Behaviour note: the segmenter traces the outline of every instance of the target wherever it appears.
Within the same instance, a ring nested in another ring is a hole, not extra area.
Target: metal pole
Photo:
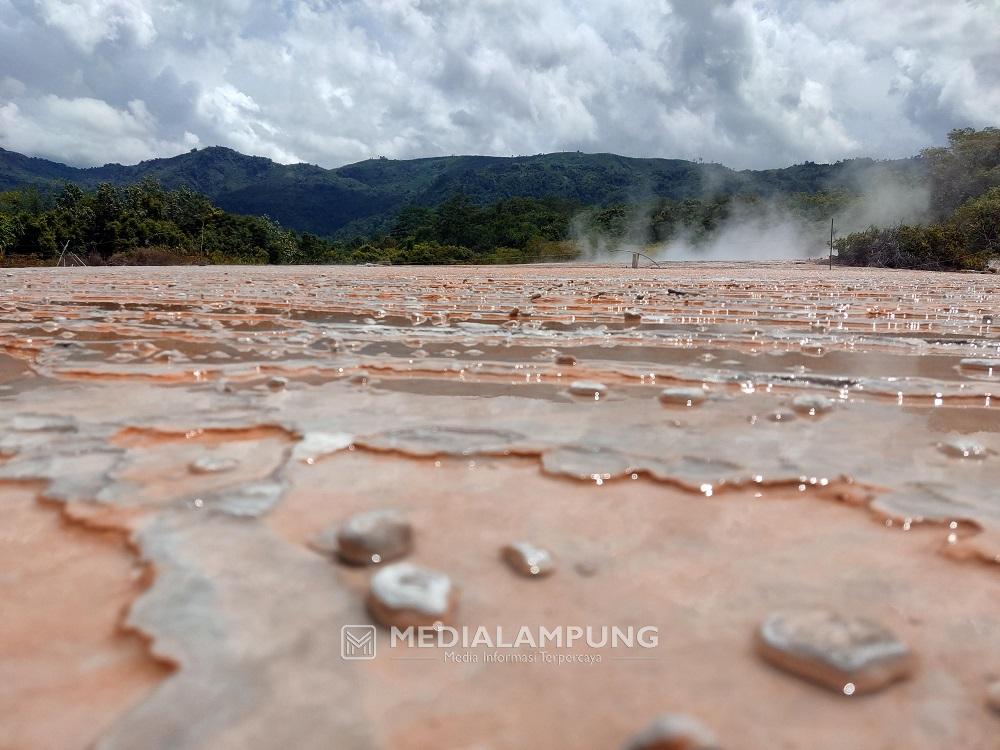
[[[834,220],[831,216],[830,238],[829,253],[829,269],[832,270],[832,258],[834,242]]]

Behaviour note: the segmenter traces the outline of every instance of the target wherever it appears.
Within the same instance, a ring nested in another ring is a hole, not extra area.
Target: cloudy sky
[[[748,169],[856,156],[897,157],[942,140],[950,127],[1000,125],[1000,0],[440,0],[0,0],[0,147],[79,165],[126,163],[182,152],[196,146],[223,145],[283,162],[303,161],[331,167],[379,155],[398,158],[465,153],[508,155],[566,150],[607,151],[630,155],[699,158]]]

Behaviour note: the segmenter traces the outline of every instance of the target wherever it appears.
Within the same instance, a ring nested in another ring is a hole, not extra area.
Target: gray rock
[[[397,510],[381,509],[358,514],[348,519],[336,533],[337,547],[336,552],[344,561],[361,565],[378,564],[403,557],[412,550],[412,526]]]
[[[660,402],[667,405],[694,406],[698,405],[704,402],[706,398],[706,394],[703,388],[681,387],[670,387],[662,390],[659,395]]]
[[[554,572],[556,568],[554,557],[546,550],[535,546],[528,542],[522,541],[506,545],[501,550],[501,557],[515,572],[527,577],[544,577]]]
[[[874,692],[911,675],[915,668],[915,657],[905,643],[888,630],[877,623],[860,617],[843,616],[828,610],[816,608],[774,612],[764,620],[757,634],[757,650],[764,659],[779,668],[847,695]]]
[[[799,396],[793,399],[792,404],[793,410],[801,414],[809,416],[818,416],[831,411],[835,407],[835,402],[831,399],[820,395],[809,394]]]
[[[695,719],[681,714],[667,714],[660,717],[626,743],[625,750],[720,750],[720,746],[713,733]]]
[[[575,381],[569,385],[569,392],[574,395],[581,396],[586,396],[597,399],[606,395],[607,390],[607,386],[602,383],[594,381]]]

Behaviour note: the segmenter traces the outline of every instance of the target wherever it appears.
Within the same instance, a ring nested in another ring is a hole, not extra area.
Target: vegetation
[[[929,185],[932,203],[929,224],[873,228],[845,236],[836,242],[840,263],[935,269],[981,268],[1000,254],[1000,129],[952,131],[947,148],[925,149],[920,159],[889,162],[856,160],[829,165],[806,163],[785,169],[744,172],[693,162],[571,153],[512,158],[454,157],[400,161],[377,158],[331,171],[308,165],[285,165],[219,148],[205,149],[169,159],[81,170],[0,150],[0,187],[14,188],[0,194],[0,258],[19,263],[53,263],[67,249],[92,264],[165,263],[513,263],[574,259],[582,248],[638,247],[680,240],[693,247],[712,242],[722,229],[746,220],[788,224],[820,242],[831,216],[844,215],[864,201],[863,185],[887,178],[894,184]]]
[[[836,242],[839,262],[852,265],[940,270],[981,269],[1000,256],[1000,128],[987,128],[982,130],[964,129],[953,130],[949,135],[949,146],[942,148],[925,149],[921,155],[929,167],[932,221],[923,225],[882,228],[872,227],[865,231],[848,235]]]

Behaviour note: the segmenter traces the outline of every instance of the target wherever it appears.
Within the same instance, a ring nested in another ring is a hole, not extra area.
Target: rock
[[[569,385],[569,392],[574,395],[591,397],[596,400],[605,395],[607,391],[607,387],[601,383],[593,381],[575,381]]]
[[[412,525],[396,510],[382,509],[360,513],[349,518],[336,533],[336,554],[346,562],[361,565],[378,564],[403,557],[412,550]],[[328,531],[320,534],[330,536]]]
[[[555,364],[559,365],[568,366],[573,366],[577,364],[577,360],[574,356],[566,354],[557,354],[554,359]]]
[[[713,733],[695,719],[681,714],[665,714],[657,719],[625,744],[625,750],[719,750],[720,746]]]
[[[637,312],[628,310],[624,312],[624,321],[627,323],[636,323],[641,322],[642,318],[641,314]]]
[[[367,603],[370,612],[377,621],[385,626],[406,627],[432,626],[437,623],[445,623],[451,620],[458,603],[458,592],[448,576],[440,572],[403,562],[385,566],[372,577]]]
[[[988,707],[998,714],[1000,714],[1000,680],[996,680],[987,688],[986,701]]]
[[[189,469],[192,473],[199,474],[208,474],[221,473],[233,470],[240,464],[236,459],[223,457],[203,456],[194,461],[189,465]]]
[[[525,577],[543,577],[549,575],[555,571],[556,567],[554,558],[547,550],[537,547],[530,543],[522,541],[509,544],[501,548],[501,558],[514,570]]]
[[[706,398],[706,392],[701,388],[679,387],[670,387],[662,390],[659,395],[660,402],[668,405],[695,406],[704,402]]]
[[[957,458],[984,459],[988,456],[990,451],[987,447],[976,441],[963,437],[958,437],[939,443],[938,447],[940,451],[946,455]]]
[[[818,395],[809,394],[799,396],[793,399],[792,404],[793,410],[801,414],[811,416],[817,416],[831,411],[834,407],[835,403],[832,399]]]
[[[287,386],[289,381],[286,377],[280,376],[272,376],[267,382],[267,387],[275,391],[284,390]]]
[[[797,419],[796,415],[793,411],[781,409],[768,415],[768,420],[775,422],[788,422]]]
[[[825,609],[802,609],[773,613],[766,618],[758,630],[756,645],[759,654],[774,666],[846,695],[874,692],[911,675],[915,667],[915,658],[909,648],[891,632],[877,623],[863,618],[843,616]]]

